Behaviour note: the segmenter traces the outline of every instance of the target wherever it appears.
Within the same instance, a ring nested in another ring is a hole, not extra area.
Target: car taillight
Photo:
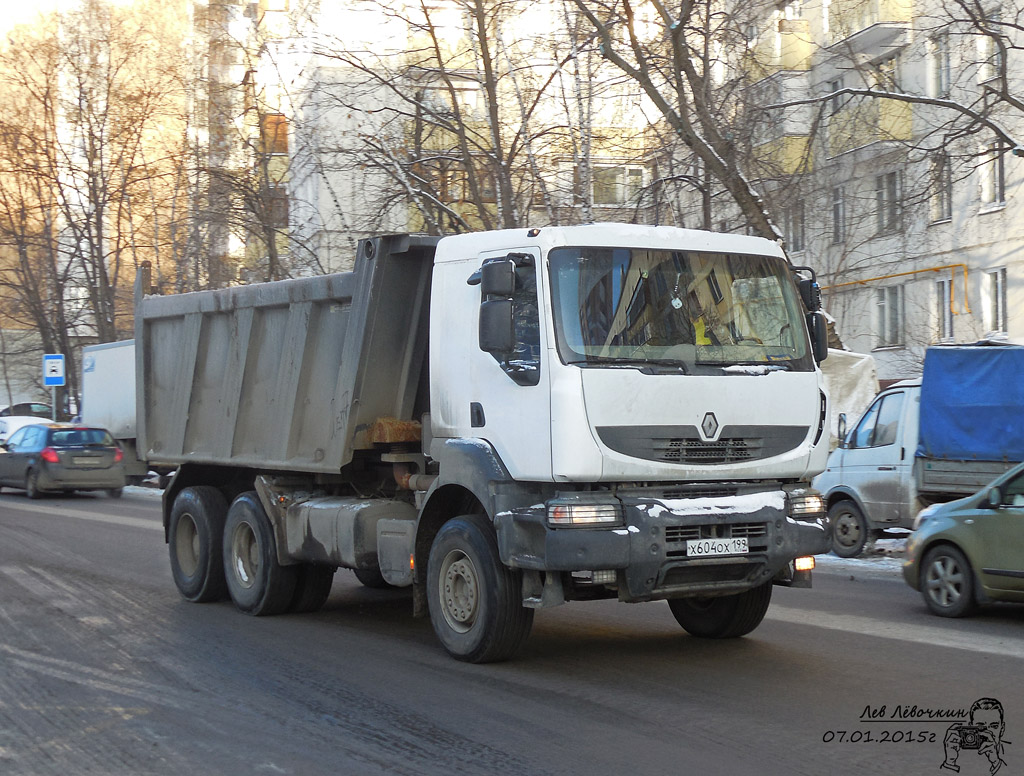
[[[123,459],[123,451],[118,447],[115,451],[114,459],[114,463],[120,463]]]
[[[59,463],[60,460],[57,452],[51,447],[46,447],[41,451],[40,456],[43,461],[51,463]]]

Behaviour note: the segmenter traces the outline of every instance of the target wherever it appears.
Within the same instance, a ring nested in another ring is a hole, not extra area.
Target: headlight
[[[617,504],[549,503],[548,508],[548,523],[553,526],[606,526],[622,524],[621,510]]]
[[[790,516],[799,519],[806,519],[823,516],[825,512],[825,502],[821,495],[815,492],[809,492],[805,491],[790,494],[789,509]]]
[[[933,504],[920,511],[915,518],[913,524],[913,530],[917,530],[922,524],[932,517],[941,504]]]

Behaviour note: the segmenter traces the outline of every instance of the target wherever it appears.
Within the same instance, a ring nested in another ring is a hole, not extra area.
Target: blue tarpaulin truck
[[[827,470],[813,481],[827,500],[833,531],[833,551],[846,558],[859,554],[888,527],[911,527],[919,510],[928,504],[949,501],[972,494],[1024,458],[1024,346],[994,344],[931,347],[927,352],[921,380],[900,382],[881,392],[829,457]]]

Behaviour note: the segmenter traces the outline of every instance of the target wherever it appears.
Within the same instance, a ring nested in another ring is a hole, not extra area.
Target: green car
[[[948,617],[960,617],[971,613],[981,604],[997,601],[1024,602],[1024,464],[1020,464],[971,497],[926,508],[918,516],[913,533],[907,542],[907,556],[902,574],[909,585],[920,592],[932,614]]]

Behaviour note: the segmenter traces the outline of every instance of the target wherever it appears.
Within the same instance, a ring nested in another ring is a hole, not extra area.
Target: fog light
[[[815,567],[815,560],[813,556],[806,556],[795,559],[794,564],[796,571],[812,571]]]
[[[554,526],[598,526],[615,525],[621,523],[621,514],[618,506],[611,504],[559,504],[551,503],[548,508],[548,523]]]
[[[601,570],[593,572],[593,580],[594,584],[611,584],[615,583],[617,579],[617,575],[615,570]]]

